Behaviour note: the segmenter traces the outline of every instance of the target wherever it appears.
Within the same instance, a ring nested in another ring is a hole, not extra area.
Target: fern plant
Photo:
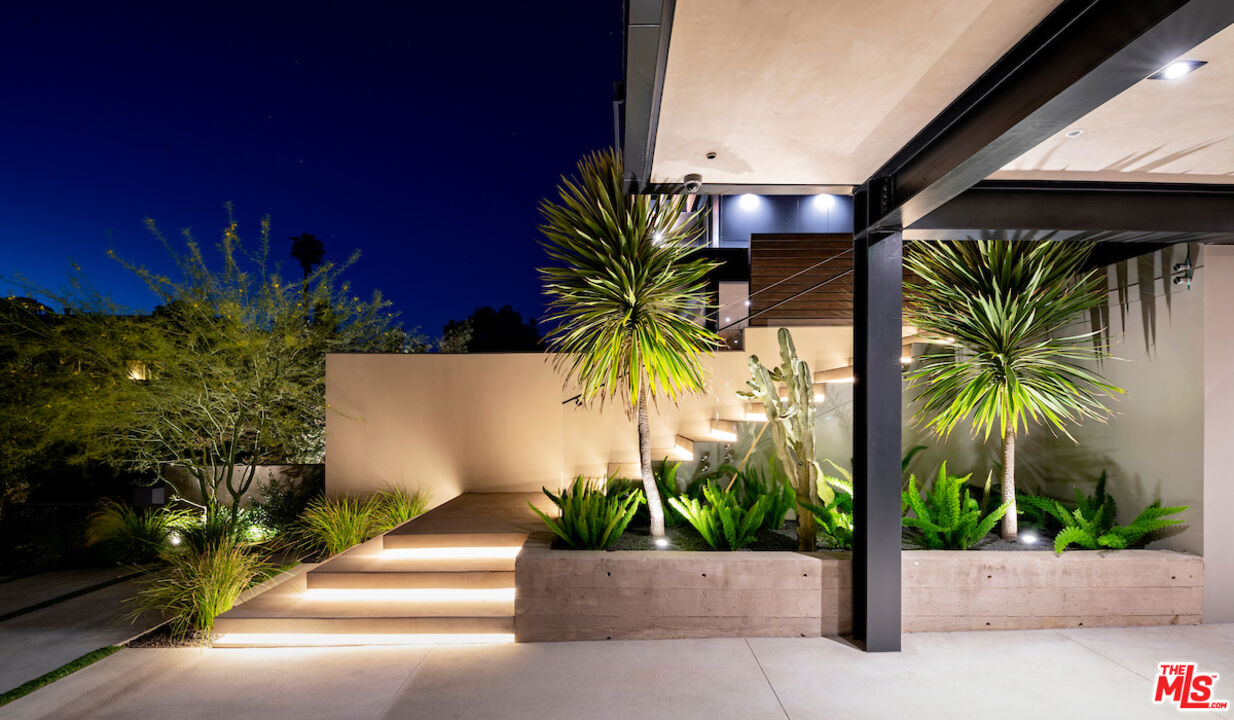
[[[621,536],[644,500],[642,490],[628,487],[618,487],[607,490],[595,481],[579,476],[558,497],[546,489],[542,490],[559,509],[561,517],[553,518],[529,502],[529,506],[543,520],[550,530],[568,546],[575,549],[600,550],[610,548]]]
[[[1066,507],[1057,499],[1038,496],[1021,496],[1017,499],[1031,509],[1030,514],[1038,513],[1049,515],[1063,527],[1055,537],[1054,550],[1059,554],[1073,543],[1091,551],[1102,548],[1123,549],[1139,544],[1150,534],[1170,526],[1180,524],[1182,520],[1165,517],[1185,511],[1189,506],[1164,507],[1157,501],[1148,506],[1127,526],[1116,525],[1117,508],[1113,497],[1105,492],[1107,476],[1103,471],[1093,494],[1086,496],[1076,487],[1076,506],[1073,510]]]
[[[735,550],[745,547],[754,541],[772,502],[768,495],[762,495],[748,508],[743,505],[739,492],[732,488],[723,489],[714,483],[709,483],[703,489],[704,502],[688,496],[670,498],[669,503],[675,510],[683,515],[712,548]]]
[[[971,475],[958,476],[949,474],[943,462],[931,490],[924,495],[918,492],[915,476],[910,475],[908,490],[902,493],[903,501],[916,517],[903,517],[904,526],[916,529],[923,544],[930,549],[955,549],[964,550],[987,535],[1012,505],[1006,501],[987,514],[982,511],[986,498],[980,503],[970,496],[967,483]]]

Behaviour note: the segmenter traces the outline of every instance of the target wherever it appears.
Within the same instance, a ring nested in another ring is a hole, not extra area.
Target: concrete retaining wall
[[[531,540],[516,563],[516,636],[519,641],[546,641],[757,636],[806,637],[846,634],[852,630],[851,561],[848,553],[724,552],[582,552],[549,549],[545,540]],[[1180,624],[1201,623],[1203,615],[1203,560],[1195,555],[1168,551],[1136,550],[1112,552],[989,552],[907,551],[902,554],[903,628],[906,632]]]

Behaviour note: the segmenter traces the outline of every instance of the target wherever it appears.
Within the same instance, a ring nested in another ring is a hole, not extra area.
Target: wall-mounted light
[[[761,199],[758,195],[750,193],[745,193],[740,196],[738,200],[738,205],[742,210],[751,211],[757,209],[761,203]]]
[[[1161,80],[1176,80],[1186,76],[1208,63],[1206,61],[1194,60],[1175,60],[1148,77],[1148,79]]]

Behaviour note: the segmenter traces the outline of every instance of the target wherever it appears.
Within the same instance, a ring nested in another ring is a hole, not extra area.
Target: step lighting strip
[[[311,602],[350,601],[377,602],[436,603],[495,602],[513,602],[515,598],[515,587],[506,588],[308,588],[303,593],[304,599]]]
[[[514,643],[513,633],[459,633],[455,634],[377,633],[224,633],[213,642],[214,647],[323,647],[381,645],[428,645],[503,644]]]

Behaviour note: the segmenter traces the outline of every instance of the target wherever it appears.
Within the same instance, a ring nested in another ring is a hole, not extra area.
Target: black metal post
[[[854,468],[854,492],[853,593],[854,635],[870,653],[901,650],[901,523],[900,472],[902,421],[901,353],[902,343],[902,233],[872,233],[854,240]]]

